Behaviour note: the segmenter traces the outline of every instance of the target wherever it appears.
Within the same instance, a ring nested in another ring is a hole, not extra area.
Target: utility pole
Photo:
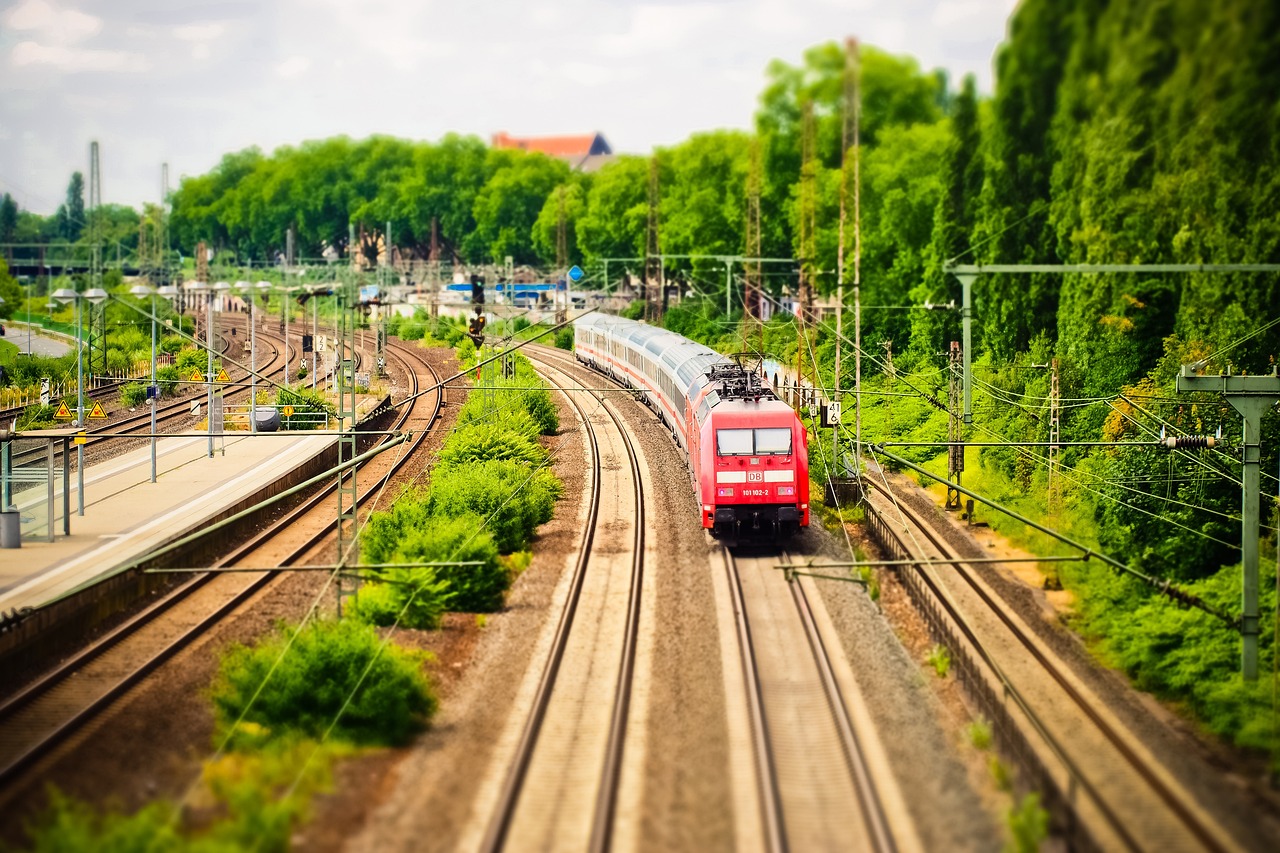
[[[887,340],[882,341],[882,347],[885,351],[886,376],[889,376],[891,393],[896,386],[896,371],[893,362],[892,340]],[[892,396],[886,399],[887,420],[890,434],[892,429]]]
[[[949,362],[948,395],[948,474],[945,510],[960,510],[961,493],[954,487],[961,486],[961,476],[964,469],[964,446],[962,442],[962,417],[960,407],[962,376],[962,356],[960,343],[954,340],[950,343]]]
[[[665,288],[662,281],[663,274],[660,241],[660,195],[658,162],[656,156],[649,159],[648,218],[646,236],[645,270],[641,286],[641,297],[645,304],[644,317],[647,321],[655,318],[661,320],[660,308],[651,309],[648,285],[651,278],[656,278],[665,299]]]
[[[169,275],[169,163],[160,163],[160,281],[161,285],[167,285],[173,277]]]
[[[746,227],[746,257],[744,261],[744,349],[749,349],[749,335],[751,331],[758,331],[758,350],[763,354],[763,321],[760,315],[761,266],[759,260],[761,244],[760,200],[762,189],[762,159],[758,141],[754,136],[751,142],[747,192]]]
[[[1221,393],[1243,419],[1242,525],[1241,556],[1243,576],[1241,633],[1242,637],[1242,673],[1245,680],[1256,681],[1258,676],[1258,651],[1260,628],[1259,599],[1259,533],[1260,511],[1261,427],[1262,415],[1280,400],[1280,374],[1273,365],[1271,375],[1253,376],[1234,376],[1229,368],[1226,374],[1211,376],[1194,375],[1187,364],[1176,377],[1176,390],[1180,393],[1201,391]]]
[[[90,240],[92,245],[90,283],[90,288],[102,288],[102,253],[100,223],[101,191],[100,150],[97,140],[90,143],[90,177],[87,212]],[[105,325],[105,302],[101,305],[90,304],[89,315],[90,324],[89,341],[90,384],[106,370]]]
[[[1055,484],[1055,469],[1059,452],[1060,430],[1060,407],[1059,362],[1058,358],[1051,358],[1050,365],[1049,426],[1048,471],[1048,492],[1047,501],[1051,512],[1056,504]]]
[[[846,39],[846,64],[844,78],[841,130],[841,160],[837,257],[836,335],[833,400],[838,402],[841,391],[844,290],[845,264],[844,260],[848,155],[851,135],[854,146],[855,218],[854,288],[855,303],[855,471],[860,471],[860,349],[860,241],[858,208],[859,196],[857,190],[858,174],[859,103],[857,86],[858,62],[858,47],[856,39]],[[839,424],[833,427],[833,458],[839,466],[837,433]]]
[[[797,350],[796,369],[797,385],[803,385],[807,372],[805,367],[809,353],[810,334],[809,323],[812,316],[812,297],[816,273],[816,223],[817,189],[816,136],[812,99],[806,99],[803,105],[802,127],[799,228],[800,236],[800,260],[797,317]],[[816,364],[812,373],[816,380]]]
[[[358,455],[357,424],[357,398],[354,370],[356,285],[354,279],[348,283],[338,282],[333,290],[337,309],[337,362],[336,381],[339,424],[339,462],[349,461]],[[344,552],[344,541],[348,540],[344,526],[350,521],[352,546],[358,525],[357,499],[357,468],[353,465],[348,472],[338,471],[337,566],[358,562],[358,555],[353,550],[349,562]],[[340,615],[343,599],[356,595],[358,584],[349,590],[340,573],[338,606]]]
[[[557,300],[555,316],[555,322],[559,324],[564,323],[567,315],[568,299],[568,281],[567,228],[565,205],[565,190],[562,184],[558,189],[558,208],[557,231],[556,262],[557,289],[556,294]],[[559,282],[565,282],[565,294],[559,294]]]

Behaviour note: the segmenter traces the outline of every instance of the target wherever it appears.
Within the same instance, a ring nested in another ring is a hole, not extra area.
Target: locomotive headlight
[[[794,496],[795,492],[795,486],[779,486],[777,490],[778,496]]]
[[[734,497],[734,492],[733,488],[721,487],[717,487],[717,497]]]

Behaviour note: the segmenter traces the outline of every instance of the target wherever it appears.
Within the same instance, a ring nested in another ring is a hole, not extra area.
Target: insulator
[[[1217,439],[1212,436],[1171,436],[1163,439],[1163,445],[1170,449],[1189,449],[1210,448],[1215,447],[1217,443]]]

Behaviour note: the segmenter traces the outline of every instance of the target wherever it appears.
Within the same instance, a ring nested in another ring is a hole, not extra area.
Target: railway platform
[[[151,483],[151,450],[149,444],[101,463],[86,466],[84,474],[84,516],[77,515],[76,477],[71,475],[69,501],[64,501],[62,477],[56,478],[53,541],[49,541],[47,484],[14,494],[24,532],[20,548],[0,549],[0,613],[43,606],[132,565],[147,554],[203,528],[277,487],[292,471],[306,469],[308,461],[333,453],[337,439],[333,434],[279,433],[220,438],[211,459],[206,435],[186,435],[160,438],[157,447],[157,482]],[[63,507],[69,503],[71,515],[64,520]],[[70,533],[63,533],[67,519]]]

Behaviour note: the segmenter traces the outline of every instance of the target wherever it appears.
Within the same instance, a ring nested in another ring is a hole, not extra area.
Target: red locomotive
[[[575,353],[578,360],[640,392],[643,400],[671,431],[678,445],[686,454],[701,508],[702,526],[724,539],[781,539],[809,525],[809,481],[806,430],[791,408],[776,398],[758,375],[707,348],[667,330],[612,316],[591,313],[575,321]]]

